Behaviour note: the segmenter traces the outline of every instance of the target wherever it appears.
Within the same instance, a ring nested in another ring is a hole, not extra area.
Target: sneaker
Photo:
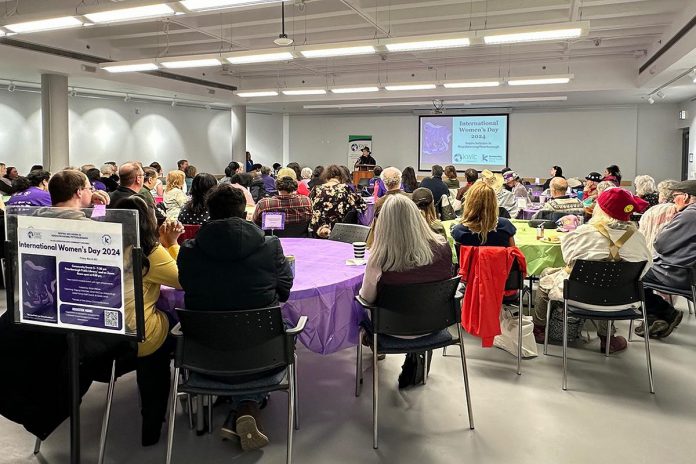
[[[269,440],[268,437],[260,431],[253,416],[249,415],[242,415],[237,418],[236,423],[236,435],[239,436],[241,447],[243,451],[259,449],[269,444]]]
[[[657,319],[651,322],[649,320],[649,334],[650,338],[659,338],[659,334],[667,329],[670,325],[665,321]],[[642,323],[634,328],[634,332],[637,336],[644,337],[644,333],[645,331]]]
[[[615,353],[620,352],[626,349],[628,345],[627,340],[622,336],[611,336],[609,343],[610,343],[609,352],[611,354]],[[598,335],[601,341],[600,352],[605,353],[606,349],[607,336]]]
[[[534,324],[533,330],[533,334],[536,342],[538,344],[544,344],[545,340],[545,326]]]
[[[675,328],[680,324],[683,318],[683,311],[675,310],[674,314],[673,319],[664,330],[656,333],[655,338],[665,338],[670,335]],[[651,334],[652,337],[652,331]]]

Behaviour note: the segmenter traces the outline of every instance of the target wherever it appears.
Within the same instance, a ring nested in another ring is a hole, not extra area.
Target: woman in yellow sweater
[[[160,295],[160,286],[165,285],[180,289],[176,260],[178,255],[179,247],[176,241],[183,231],[183,226],[177,222],[165,222],[158,230],[154,210],[140,197],[136,195],[115,202],[113,208],[138,210],[139,216],[139,227],[140,245],[143,251],[143,293],[145,328],[145,340],[138,344],[138,357],[136,365],[137,381],[141,399],[142,431],[142,446],[154,445],[159,441],[162,424],[165,418],[170,387],[170,362],[175,343],[169,333],[173,322],[168,314],[157,309],[155,305]],[[131,290],[125,296],[126,307],[134,308],[134,296]],[[128,311],[126,315],[126,323],[131,326],[135,326],[135,311]]]

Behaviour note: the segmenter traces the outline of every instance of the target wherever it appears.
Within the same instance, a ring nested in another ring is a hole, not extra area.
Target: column
[[[282,131],[283,139],[283,145],[282,162],[283,166],[287,166],[291,162],[290,157],[290,115],[286,113],[287,114],[283,114],[283,133]],[[291,161],[296,161],[295,159]]]
[[[70,165],[69,158],[69,128],[68,105],[68,77],[63,75],[49,74],[41,74],[42,141],[43,163],[44,168],[52,172],[56,172]]]
[[[232,155],[231,160],[239,163],[244,167],[246,160],[246,106],[233,106],[231,109],[231,126],[232,148]]]

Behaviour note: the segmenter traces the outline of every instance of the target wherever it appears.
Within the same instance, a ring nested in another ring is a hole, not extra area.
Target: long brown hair
[[[483,182],[476,182],[468,189],[464,205],[461,223],[467,227],[473,232],[479,234],[481,240],[481,244],[485,244],[487,240],[487,235],[496,228],[498,221],[498,203],[496,194],[492,187]]]

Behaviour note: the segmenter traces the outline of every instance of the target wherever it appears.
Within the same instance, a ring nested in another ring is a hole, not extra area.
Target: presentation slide
[[[463,171],[469,168],[473,168],[479,171],[486,169],[493,171],[498,171],[508,165],[508,114],[494,115],[438,116],[420,116],[419,127],[419,171],[429,171],[433,165],[438,164],[442,166],[453,165],[459,171]]]

